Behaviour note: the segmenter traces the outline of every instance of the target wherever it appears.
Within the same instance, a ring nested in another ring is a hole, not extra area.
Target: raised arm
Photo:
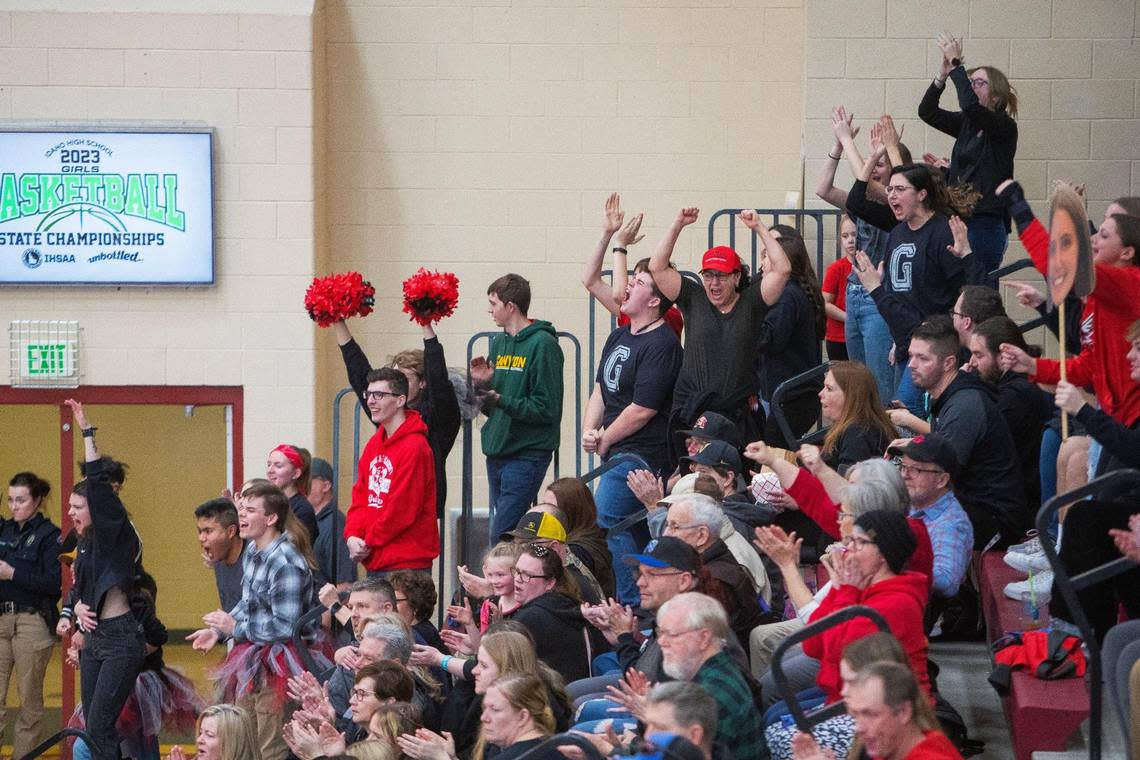
[[[638,213],[625,222],[616,234],[616,244],[613,249],[612,280],[611,292],[614,302],[620,310],[620,305],[624,302],[629,279],[628,248],[642,240],[644,235],[640,234],[640,229],[643,219],[643,213]]]
[[[844,147],[842,141],[837,137],[835,142],[828,154],[816,187],[816,193],[819,198],[836,207],[842,209],[846,206],[847,192],[835,186],[834,181],[839,164],[843,157]],[[841,106],[832,109],[833,125],[838,117]],[[852,128],[853,135],[857,135],[858,129]],[[850,116],[847,123],[850,124]]]
[[[888,114],[884,114],[880,119],[880,139],[887,151],[887,156],[892,167],[901,166],[906,163],[903,159],[900,148],[902,134],[905,127],[901,130],[896,130],[892,117]]]
[[[624,213],[620,207],[620,195],[616,192],[610,194],[605,203],[604,210],[602,234],[598,243],[585,264],[580,281],[587,290],[606,310],[615,316],[619,313],[620,302],[615,299],[616,287],[611,289],[602,278],[602,272],[606,251],[613,236],[621,228],[624,218]],[[621,261],[623,276],[625,268],[625,259],[623,255]],[[614,275],[616,280],[618,266],[614,267]]]
[[[837,139],[842,145],[852,172],[856,177],[860,176],[864,163],[864,159],[854,141],[858,130],[852,126],[853,114],[848,115],[844,108],[840,107],[833,112],[832,119],[832,128]],[[877,182],[873,181],[868,177],[868,192],[873,199],[885,200],[885,188]],[[877,129],[873,125],[871,135],[872,141],[871,146],[873,151],[876,146]]]
[[[685,227],[696,222],[699,216],[699,209],[695,207],[680,208],[677,216],[658,245],[650,260],[649,269],[659,290],[671,301],[675,301],[681,290],[681,275],[677,270],[670,267],[670,261],[675,246],[681,232]]]
[[[754,211],[746,210],[739,213],[739,217],[742,222],[759,235],[761,242],[769,260],[769,271],[760,280],[759,285],[761,297],[767,305],[771,306],[778,301],[791,274],[791,265],[783,248],[779,241],[763,223]]]

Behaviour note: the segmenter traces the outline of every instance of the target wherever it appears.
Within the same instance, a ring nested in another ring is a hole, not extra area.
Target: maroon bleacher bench
[[[1070,737],[1089,715],[1089,697],[1083,678],[1070,678],[1053,681],[1037,679],[1020,670],[1013,672],[1009,694],[1001,700],[1009,726],[1017,760],[1030,760],[1033,751],[1064,751]],[[989,552],[983,555],[980,567],[981,598],[988,642],[992,643],[1007,632],[1021,629],[1021,604],[1004,596],[1003,589],[1010,582],[1024,580],[1024,575],[1006,565],[1001,552]]]

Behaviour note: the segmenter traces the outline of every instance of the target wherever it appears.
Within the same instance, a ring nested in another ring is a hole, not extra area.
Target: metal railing
[[[800,732],[810,733],[811,727],[844,712],[846,703],[840,701],[806,713],[800,705],[783,668],[783,658],[791,648],[811,637],[858,617],[868,618],[882,632],[890,632],[887,622],[879,612],[865,605],[854,605],[833,613],[789,634],[777,647],[773,654],[771,670],[778,691],[788,708]]]
[[[31,760],[42,755],[54,746],[61,743],[65,739],[69,737],[75,737],[83,740],[88,747],[93,747],[94,744],[91,738],[84,730],[72,728],[64,728],[54,734],[50,737],[39,744],[18,760]],[[70,753],[70,747],[61,747],[62,753]]]
[[[773,224],[782,224],[785,217],[791,217],[792,224],[805,238],[805,244],[812,236],[805,234],[805,224],[810,221],[814,225],[815,253],[814,267],[821,280],[827,258],[827,226],[831,225],[834,235],[830,260],[835,260],[838,254],[840,220],[844,212],[835,208],[797,209],[765,208],[753,209],[756,213],[774,218]],[[743,257],[744,253],[737,245],[737,216],[744,208],[720,209],[710,217],[708,223],[708,248],[716,246],[718,221],[727,227],[727,244]],[[757,271],[760,250],[759,237],[750,230],[746,230],[750,240],[750,258],[752,273]]]
[[[1068,573],[1051,541],[1043,539],[1040,543],[1054,575],[1053,585],[1061,593],[1073,622],[1079,629],[1087,649],[1090,708],[1088,749],[1090,760],[1100,760],[1102,747],[1103,678],[1102,673],[1101,646],[1077,595],[1079,591],[1112,578],[1137,567],[1136,563],[1123,557],[1105,563],[1072,577]],[[1076,489],[1056,496],[1041,506],[1036,517],[1038,536],[1047,537],[1051,516],[1065,506],[1092,496],[1107,500],[1124,490],[1140,486],[1140,471],[1133,469],[1112,471]],[[1128,735],[1128,727],[1124,726],[1124,734]]]
[[[472,523],[474,507],[474,425],[472,420],[463,420],[461,514],[462,524],[468,528]],[[582,363],[582,348],[579,339],[569,332],[559,330],[556,334],[559,339],[566,339],[572,344],[574,351],[574,371],[573,375],[575,442],[582,439],[582,396],[583,386]],[[489,350],[492,339],[502,333],[486,331],[474,334],[467,343],[466,360],[469,367],[474,356],[474,348],[477,342],[485,339]],[[458,555],[462,565],[471,564],[470,529],[465,529],[461,538]],[[553,453],[554,478],[560,477],[561,467],[561,445]],[[581,450],[576,445],[574,460],[575,476],[581,476],[583,459]],[[493,521],[494,513],[493,505],[488,504],[489,516]],[[442,567],[440,586],[442,590]]]

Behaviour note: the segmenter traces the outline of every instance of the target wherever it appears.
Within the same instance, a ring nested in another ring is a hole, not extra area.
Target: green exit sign
[[[64,343],[27,343],[26,367],[28,376],[53,377],[71,375],[68,360],[68,344]]]

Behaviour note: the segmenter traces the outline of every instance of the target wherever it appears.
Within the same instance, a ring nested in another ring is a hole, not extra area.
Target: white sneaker
[[[1033,535],[1026,541],[1019,544],[1011,545],[1007,550],[1008,555],[1009,554],[1036,553],[1042,551],[1039,540],[1035,531],[1030,531]]]
[[[1008,566],[1027,575],[1031,573],[1035,574],[1050,570],[1051,569],[1047,558],[1043,551],[1031,553],[1027,552],[1019,553],[1008,552],[1003,559]]]
[[[1053,580],[1053,571],[1046,570],[1032,575],[1033,589],[1035,594],[1050,593]],[[1029,579],[1025,581],[1011,582],[1004,587],[1004,595],[1016,601],[1021,601],[1021,594],[1029,590]]]

